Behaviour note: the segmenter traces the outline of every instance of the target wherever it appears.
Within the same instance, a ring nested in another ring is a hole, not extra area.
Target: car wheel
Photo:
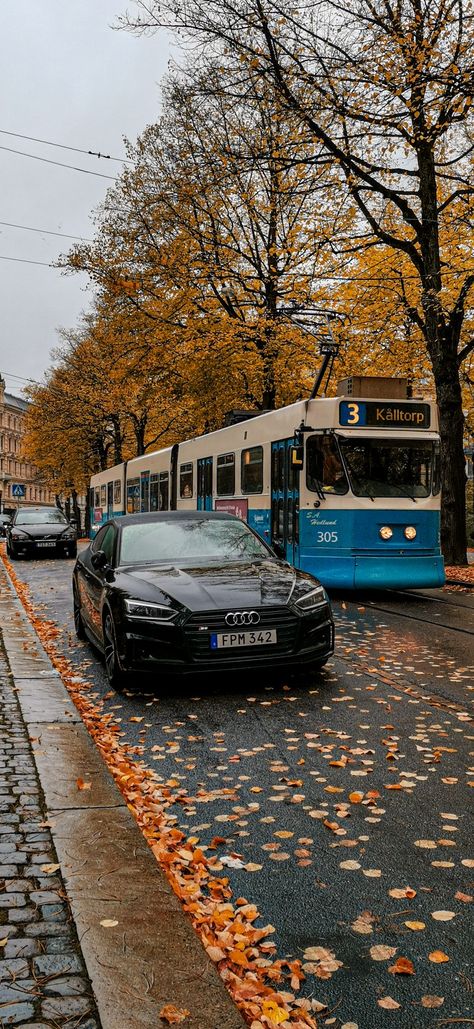
[[[127,685],[128,677],[121,669],[117,649],[115,629],[113,618],[109,610],[107,610],[103,622],[104,656],[106,672],[109,684],[114,689],[119,690]]]
[[[79,640],[86,640],[86,635],[83,620],[79,596],[76,584],[73,587],[73,607],[75,631],[76,635]]]

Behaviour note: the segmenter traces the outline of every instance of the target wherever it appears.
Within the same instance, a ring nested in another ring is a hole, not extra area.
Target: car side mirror
[[[99,570],[103,570],[107,567],[109,563],[106,555],[104,551],[98,550],[91,555],[91,563],[94,569]]]
[[[286,560],[286,551],[284,545],[278,542],[272,543],[272,547],[277,557],[282,560]]]

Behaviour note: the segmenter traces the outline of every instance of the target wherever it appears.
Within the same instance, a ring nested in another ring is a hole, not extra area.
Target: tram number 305
[[[338,540],[338,533],[335,531],[317,531],[317,543],[336,543]]]

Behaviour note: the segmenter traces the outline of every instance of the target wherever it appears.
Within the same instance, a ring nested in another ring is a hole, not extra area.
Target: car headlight
[[[26,534],[19,530],[18,530],[13,529],[11,533],[11,538],[17,540],[24,540]]]
[[[318,586],[301,597],[294,601],[296,607],[301,611],[309,611],[328,603],[327,594],[322,586]]]
[[[407,526],[404,530],[404,534],[407,540],[413,540],[416,538],[417,534],[416,528],[413,526]]]
[[[393,529],[389,526],[382,526],[379,531],[380,537],[384,540],[390,540],[393,535]]]
[[[170,622],[177,616],[177,611],[163,605],[128,599],[125,599],[125,609],[129,618],[133,619],[160,622]]]
[[[63,533],[61,538],[64,540],[73,540],[77,537],[76,536],[75,530],[68,530]]]

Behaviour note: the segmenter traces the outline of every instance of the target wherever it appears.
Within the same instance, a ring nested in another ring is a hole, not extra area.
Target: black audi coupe
[[[334,650],[334,627],[328,596],[318,580],[281,560],[244,521],[227,513],[197,511],[176,511],[130,515],[108,521],[77,559],[73,575],[73,596],[75,627],[78,638],[88,638],[103,652],[108,679],[113,688],[134,687],[133,670],[165,674],[305,666],[318,671],[326,662]]]

